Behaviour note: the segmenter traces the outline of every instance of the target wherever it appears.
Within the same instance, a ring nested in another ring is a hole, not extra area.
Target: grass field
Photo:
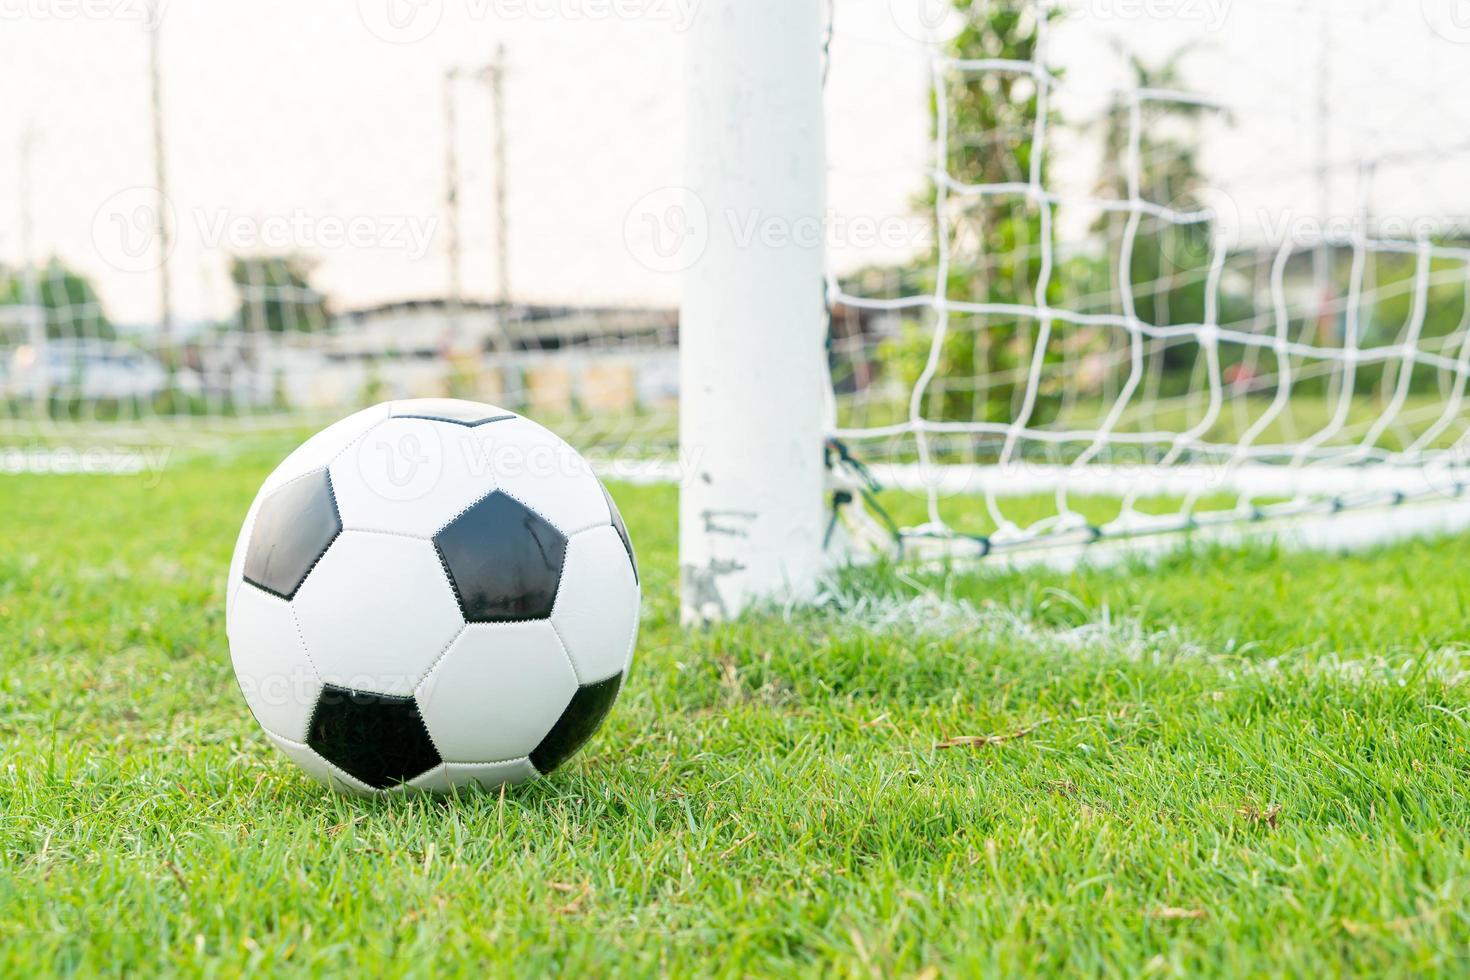
[[[933,577],[874,571],[834,587],[823,608],[687,634],[676,626],[673,489],[616,489],[644,565],[645,628],[631,681],[607,729],[552,779],[502,795],[367,801],[329,796],[268,747],[236,691],[224,642],[223,577],[241,514],[272,461],[262,456],[220,465],[185,463],[154,477],[3,477],[0,490],[0,975],[182,971],[401,974],[818,974],[898,976],[1038,972],[1129,975],[1464,975],[1470,964],[1470,541],[1444,539],[1343,559],[1262,551],[1183,554],[1155,567],[1056,575]]]

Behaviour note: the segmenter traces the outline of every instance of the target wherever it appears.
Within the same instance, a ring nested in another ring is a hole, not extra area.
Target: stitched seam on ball
[[[583,681],[575,663],[571,657],[569,648],[556,625],[554,621],[548,619],[547,622],[549,622],[558,641],[558,645],[567,661],[572,671],[573,676],[579,688],[583,685]]]
[[[305,478],[325,472],[329,468],[326,466],[318,466],[296,476],[274,488],[265,496],[273,496]]]
[[[561,588],[566,576],[567,567],[571,551],[571,544],[570,537],[566,537],[564,543],[561,565],[558,574],[556,594],[553,598],[553,603],[551,614],[546,617],[547,621],[551,622],[551,617],[555,612],[556,606],[560,599]],[[558,632],[558,640],[566,651],[566,645],[562,640]],[[553,621],[553,628],[555,631],[555,625]],[[576,673],[574,665],[574,677]]]
[[[556,614],[560,604],[568,566],[572,550],[572,536],[567,536],[560,569],[558,573],[557,591],[553,601],[552,609],[546,620],[551,621]]]
[[[368,435],[390,418],[391,414],[377,420],[347,443],[335,454],[331,458],[326,465],[328,469],[334,464],[353,447],[363,440]]]
[[[432,542],[433,538],[404,532],[374,529],[365,527],[348,527],[344,525],[341,529],[343,533],[349,532],[360,534],[394,537],[423,542]]]
[[[562,574],[564,578],[574,539],[609,527],[616,533],[616,525],[608,524],[600,524],[585,528],[571,535],[566,536],[567,544],[562,566]],[[554,616],[561,603],[562,590],[560,586],[560,578],[557,595],[553,607],[552,615]],[[641,601],[641,585],[638,574],[634,569],[635,587],[640,593]],[[622,536],[618,535],[619,548],[623,548]]]
[[[464,624],[454,635],[431,665],[415,683],[411,696],[413,700],[420,725],[429,743],[440,760],[440,765],[446,765],[444,753],[435,741],[424,714],[424,706],[417,694],[420,687],[425,683],[447,656],[448,653],[469,628],[468,624]],[[425,772],[413,778],[420,778],[429,773]],[[408,785],[406,779],[403,785]]]
[[[444,756],[435,742],[424,717],[423,710],[416,697],[412,698],[420,726],[424,734],[435,754],[440,760],[439,766],[444,764]],[[436,766],[411,778],[419,778],[433,771]],[[409,779],[400,780],[400,785],[407,785]]]
[[[502,760],[493,760],[477,762],[445,762],[444,766],[493,766],[506,765],[519,762],[525,762],[530,764],[529,756],[522,755]],[[534,764],[531,765],[534,771]]]
[[[465,623],[454,635],[431,664],[417,679],[412,690],[417,704],[417,691],[429,678],[443,661],[452,647],[469,630],[469,624]],[[419,711],[422,715],[422,705]],[[433,741],[432,736],[429,741]]]
[[[326,684],[320,672],[312,661],[310,655],[309,650],[296,617],[295,609],[291,602],[271,593],[266,593],[284,604],[300,642],[301,652],[306,661],[306,665],[319,684]],[[233,644],[231,641],[231,659],[238,688],[246,702],[247,707],[259,726],[268,734],[297,744],[294,739],[286,739],[265,725],[245,695],[243,686],[240,682],[240,673],[234,662]],[[307,726],[306,738],[310,736],[311,725],[315,718],[318,704],[313,704],[307,719]]]
[[[328,459],[324,465],[318,466],[287,481],[271,491],[272,495],[309,476],[314,475],[319,472],[327,472],[330,486],[330,469],[345,453],[369,434],[387,419],[379,419],[356,436]],[[334,492],[334,507],[337,505]],[[338,513],[340,525],[340,508]]]
[[[635,618],[629,641],[622,672],[625,677],[631,668],[633,655],[636,648],[636,643],[641,624],[641,589],[638,595],[639,608],[635,611]]]
[[[444,423],[472,429],[498,422],[508,421],[518,417],[514,415],[506,415],[491,417],[475,422],[467,422],[442,416],[418,415],[390,415],[390,418]]]
[[[558,525],[533,505],[515,494],[500,487],[497,491],[518,503],[539,518],[560,535],[569,546],[571,537],[580,532],[568,533],[561,530]],[[565,553],[562,566],[565,567]]]
[[[430,539],[435,539],[449,527],[474,508],[497,492],[502,492],[498,488],[486,492],[456,513],[443,523],[434,533]]]
[[[322,672],[315,664],[311,656],[309,646],[306,640],[293,603],[287,602],[292,621],[300,641],[303,654],[309,667],[319,682],[325,686],[327,682]],[[314,705],[312,715],[308,722],[308,736],[309,738],[311,721],[315,719],[316,706]]]
[[[313,749],[313,753],[324,762],[330,771],[352,787],[362,792],[375,796],[380,795],[383,791],[351,775]]]
[[[527,510],[534,514],[559,534],[569,543],[572,537],[590,530],[603,526],[595,523],[571,532],[562,531],[560,527],[535,506],[503,487],[498,486],[493,490],[489,491],[456,513],[437,529],[432,537],[436,538],[445,530],[474,508],[496,493],[500,493],[519,504]]]
[[[468,615],[463,598],[449,566],[445,555],[436,540],[431,540],[435,553],[438,558],[440,566],[447,580],[463,619],[468,623]]]

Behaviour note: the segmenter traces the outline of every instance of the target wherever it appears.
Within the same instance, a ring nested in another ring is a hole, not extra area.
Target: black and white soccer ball
[[[231,564],[227,597],[227,628],[233,664],[246,701],[271,741],[312,776],[337,788],[367,794],[411,788],[440,792],[475,785],[491,788],[548,774],[580,748],[605,720],[629,667],[637,635],[640,591],[635,557],[618,509],[583,457],[546,429],[511,412],[472,402],[437,399],[386,403],[346,418],[312,437],[270,474],[248,513]]]

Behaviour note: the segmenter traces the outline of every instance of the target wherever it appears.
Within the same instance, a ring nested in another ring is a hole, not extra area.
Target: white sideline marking
[[[1095,464],[1076,466],[1017,462],[1007,465],[961,465],[873,464],[868,468],[882,487],[917,492],[935,491],[943,496],[992,494],[1000,498],[1049,494],[1061,489],[1071,493],[1121,497],[1147,486],[1146,496],[1185,496],[1198,493],[1247,493],[1260,497],[1317,496],[1333,497],[1369,493],[1402,492],[1413,495],[1470,481],[1470,468],[1441,466],[1429,470],[1422,466],[1289,466],[1260,464],[1227,465],[1115,466]]]
[[[935,638],[961,636],[985,645],[1013,643],[1040,650],[1156,665],[1187,662],[1208,666],[1231,678],[1330,677],[1353,683],[1401,683],[1417,673],[1451,686],[1470,685],[1470,648],[1444,647],[1425,652],[1422,656],[1392,660],[1384,657],[1354,658],[1332,653],[1303,660],[1286,655],[1253,660],[1238,653],[1215,653],[1177,627],[1151,630],[1135,619],[1114,620],[1105,607],[1095,621],[1074,627],[1044,627],[1014,609],[981,609],[966,600],[944,597],[932,592],[902,599],[832,594],[825,596],[823,610],[854,630]]]

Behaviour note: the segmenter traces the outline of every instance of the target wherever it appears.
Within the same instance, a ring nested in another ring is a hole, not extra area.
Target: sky
[[[341,308],[447,293],[449,284],[444,75],[449,68],[478,69],[504,45],[510,281],[516,299],[541,302],[674,305],[679,275],[651,251],[641,211],[682,183],[682,54],[689,20],[702,14],[699,0],[167,0],[158,19],[170,217],[176,240],[168,257],[177,318],[186,321],[227,315],[235,301],[225,269],[231,252],[305,252],[317,263],[313,281]],[[1329,214],[1351,214],[1363,199],[1358,159],[1380,159],[1369,198],[1378,214],[1470,215],[1470,0],[1065,0],[1070,11],[1054,36],[1048,59],[1067,71],[1058,106],[1072,120],[1094,116],[1122,81],[1119,45],[1154,63],[1187,45],[1187,84],[1233,107],[1208,131],[1205,157],[1249,236],[1283,215],[1302,220],[1320,211],[1317,131],[1326,119]],[[158,317],[157,250],[150,236],[153,176],[146,0],[0,0],[0,263],[54,255],[93,278],[113,319],[140,324]],[[948,31],[939,0],[835,0],[833,62],[828,84],[829,240],[838,269],[899,260],[920,246],[912,202],[923,189],[929,160],[928,57]],[[468,79],[456,85],[465,292],[487,298],[496,293],[491,106],[487,87]],[[1097,167],[1095,141],[1080,129],[1052,146],[1058,188],[1086,193]]]

